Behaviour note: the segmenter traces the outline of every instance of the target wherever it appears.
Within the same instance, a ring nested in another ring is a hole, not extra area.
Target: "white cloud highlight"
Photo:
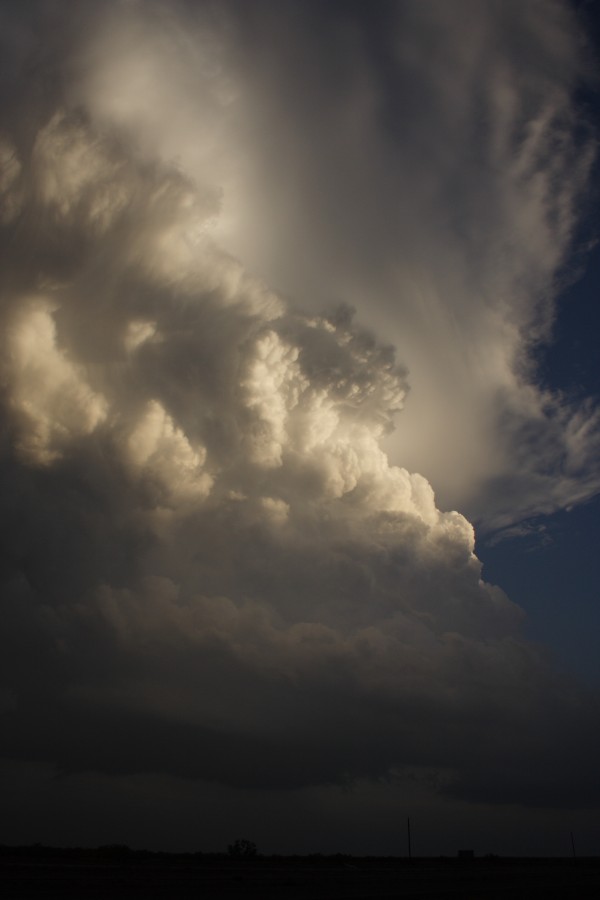
[[[10,405],[20,417],[18,445],[24,456],[35,462],[46,464],[60,457],[61,453],[73,440],[90,433],[106,418],[107,404],[102,395],[95,392],[86,381],[83,368],[71,362],[57,346],[55,325],[52,315],[52,305],[39,298],[25,298],[19,300],[20,313],[10,324],[5,346],[4,381],[8,392]]]

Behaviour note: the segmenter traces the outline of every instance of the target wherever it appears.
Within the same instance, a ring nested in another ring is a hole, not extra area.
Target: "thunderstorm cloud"
[[[0,136],[1,544],[0,757],[50,765],[70,778],[88,771],[111,777],[156,773],[251,789],[301,789],[390,777],[405,770],[436,773],[439,792],[463,800],[561,806],[594,803],[598,700],[555,671],[543,651],[523,638],[523,613],[499,588],[483,581],[471,523],[461,513],[439,509],[432,486],[448,501],[495,528],[585,498],[597,488],[588,464],[598,446],[596,414],[590,406],[575,407],[536,384],[531,349],[551,334],[555,278],[569,246],[594,149],[588,134],[573,137],[568,98],[578,70],[573,22],[561,4],[383,3],[365,32],[358,29],[351,4],[188,4],[32,4],[26,13],[4,3],[3,122]],[[381,85],[370,57],[384,39],[384,22],[393,25]],[[523,38],[514,60],[504,50],[514,32]],[[529,55],[522,86],[514,73],[524,53]],[[577,770],[564,766],[577,753]]]

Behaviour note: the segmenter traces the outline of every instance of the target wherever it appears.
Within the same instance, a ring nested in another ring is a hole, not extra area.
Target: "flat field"
[[[249,897],[324,900],[369,900],[379,898],[468,898],[472,900],[499,898],[595,898],[600,897],[600,859],[477,859],[471,860],[437,859],[323,859],[300,858],[280,859],[259,858],[248,862],[223,860],[173,861],[98,861],[59,859],[36,860],[6,857],[0,861],[0,893],[5,900],[21,900],[25,898],[77,898],[83,900],[121,900],[128,898],[163,898],[205,900]]]

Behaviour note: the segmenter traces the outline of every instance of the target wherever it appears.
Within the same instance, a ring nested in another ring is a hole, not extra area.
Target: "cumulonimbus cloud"
[[[553,334],[557,295],[571,276],[569,259],[597,145],[576,93],[588,69],[584,37],[568,4],[382,3],[368,15],[343,3],[258,4],[241,15],[240,4],[224,5],[230,15],[223,70],[213,69],[224,99],[212,137],[230,134],[220,159],[222,184],[228,184],[221,238],[234,252],[284,290],[315,310],[339,297],[356,306],[365,322],[391,338],[409,370],[412,393],[399,425],[386,445],[392,459],[427,476],[445,508],[458,508],[488,531],[577,503],[597,492],[598,411],[592,398],[575,400],[543,384],[536,365]],[[190,97],[180,76],[172,82],[179,104],[169,103],[143,115],[144,129],[171,154],[175,133],[180,155],[194,170],[198,146],[211,145],[175,115],[169,138],[161,137],[161,123],[171,107],[189,110]],[[116,107],[97,79],[96,103],[104,112]],[[135,112],[141,106],[135,85],[124,105]],[[168,56],[160,54],[159,72],[167,66]]]
[[[427,478],[391,463],[382,446],[406,400],[407,372],[343,304],[326,313],[295,309],[223,249],[219,218],[221,200],[208,149],[190,168],[205,166],[200,176],[165,158],[167,138],[152,155],[149,134],[129,113],[129,92],[152,76],[156,46],[160,64],[164,36],[152,26],[152,15],[171,15],[155,4],[109,4],[96,42],[86,43],[78,26],[68,55],[22,72],[23,104],[13,103],[10,124],[2,136],[2,414],[5,427],[2,464],[3,630],[3,755],[50,761],[66,771],[92,770],[113,773],[160,771],[247,786],[294,787],[384,776],[407,765],[447,770],[447,791],[494,800],[500,772],[504,800],[565,803],[562,755],[579,744],[596,701],[558,678],[540,652],[520,635],[521,612],[500,589],[482,582],[472,526],[460,513],[440,511]],[[569,803],[586,801],[598,734],[588,735],[577,784],[569,786]],[[128,35],[129,67],[106,95],[102,65],[121,60],[123,35]],[[218,106],[223,75],[210,70],[206,94]],[[568,747],[548,742],[558,723],[569,736]],[[87,82],[82,74],[82,45],[91,58]],[[542,753],[545,763],[531,777],[531,765]]]

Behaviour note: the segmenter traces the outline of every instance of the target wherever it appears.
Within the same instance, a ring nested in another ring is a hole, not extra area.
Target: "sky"
[[[570,855],[572,831],[579,855],[600,853],[600,669],[598,665],[600,374],[597,352],[600,252],[594,212],[598,199],[598,16],[593,4],[535,0],[403,0],[370,4],[347,0],[136,0],[0,2],[0,415],[2,420],[0,470],[0,773],[3,807],[0,842],[90,846],[109,843],[168,850],[222,850],[238,836],[253,840],[266,853],[406,854],[405,819],[410,816],[415,854],[480,853]]]

